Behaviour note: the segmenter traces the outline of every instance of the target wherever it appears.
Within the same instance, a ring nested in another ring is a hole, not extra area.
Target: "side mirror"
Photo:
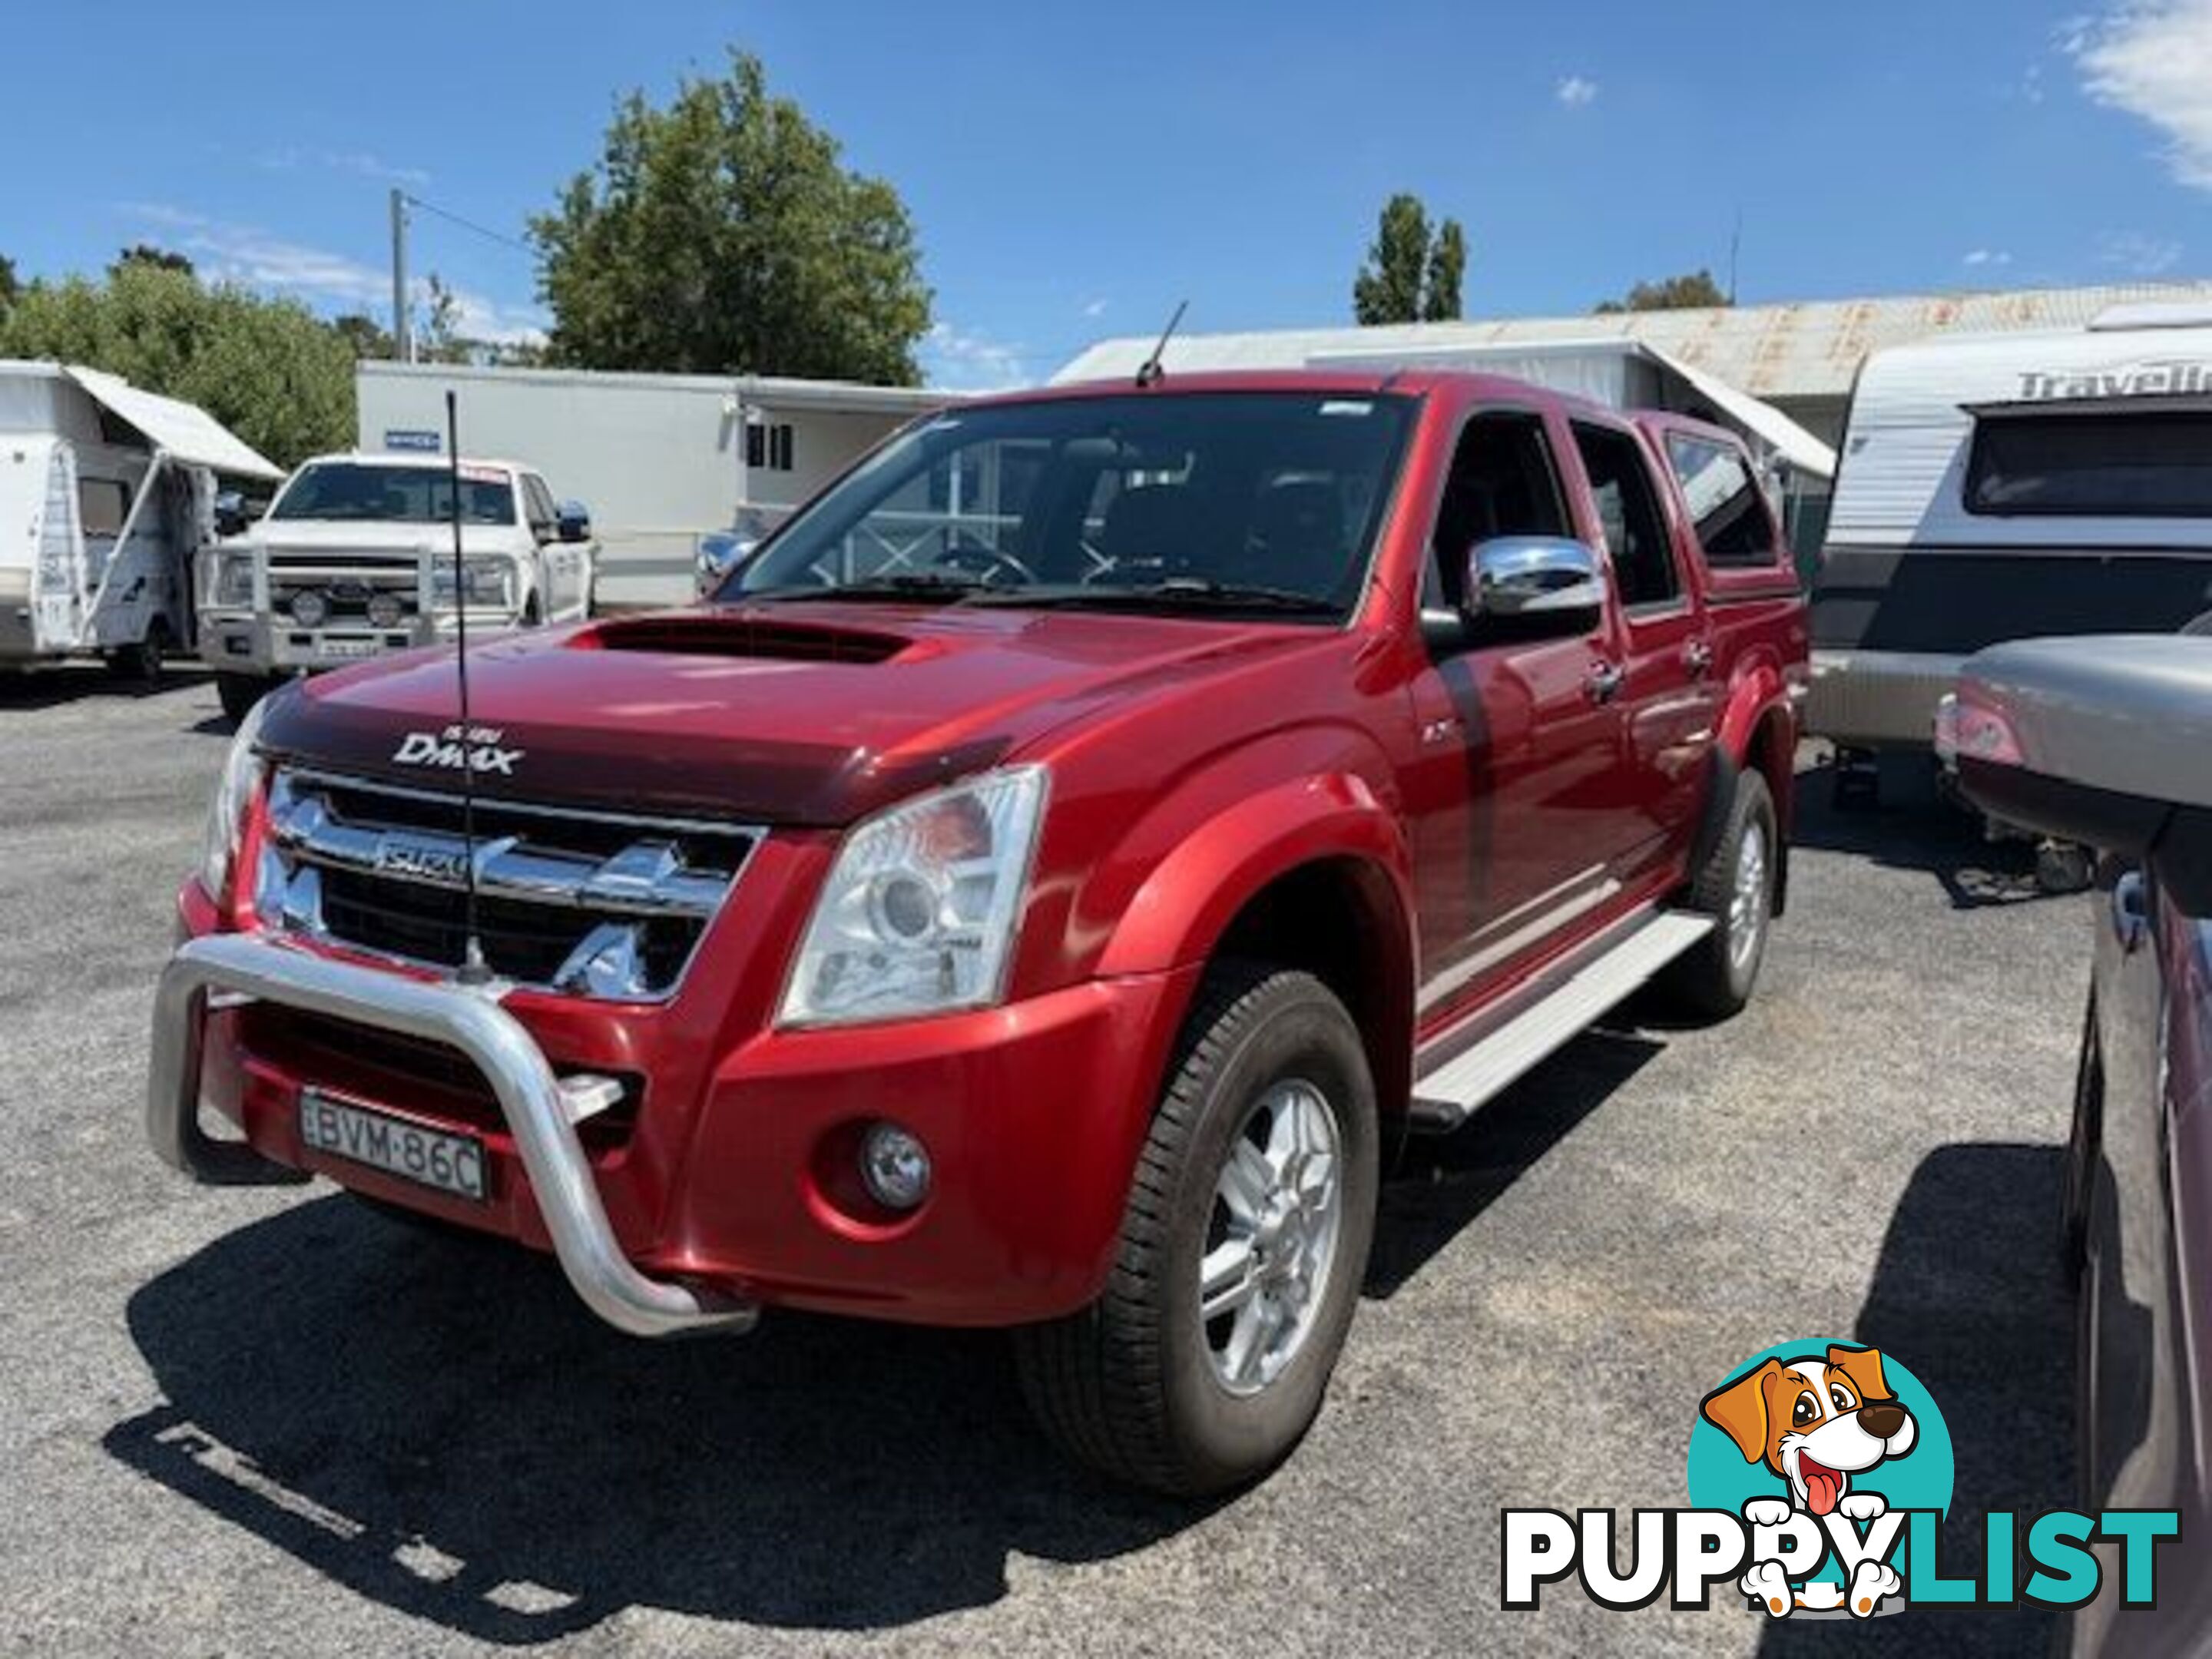
[[[241,535],[250,526],[250,517],[243,495],[235,491],[225,491],[217,495],[213,501],[213,524],[216,535],[221,539]]]
[[[2027,641],[1993,647],[1967,659],[1956,693],[1939,716],[1938,750],[1956,761],[1961,788],[1990,817],[2147,863],[2186,913],[2212,916],[2212,638],[2160,635],[2111,635]]]
[[[588,509],[580,501],[568,501],[559,504],[556,523],[556,538],[564,543],[580,543],[591,539],[592,527]]]
[[[696,562],[696,592],[702,597],[714,592],[758,547],[757,538],[726,532],[709,532],[698,538]]]
[[[1478,544],[1468,555],[1466,579],[1466,607],[1472,619],[1508,624],[1517,633],[1568,635],[1593,632],[1602,621],[1607,587],[1598,556],[1584,544],[1564,537],[1504,537]]]

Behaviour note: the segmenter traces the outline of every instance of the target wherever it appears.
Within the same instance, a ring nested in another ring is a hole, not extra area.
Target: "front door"
[[[1593,688],[1607,656],[1603,637],[1488,643],[1476,635],[1458,648],[1437,653],[1412,689],[1422,758],[1406,775],[1422,948],[1419,1013],[1434,1018],[1590,917],[1618,890],[1613,870],[1620,824],[1617,713]],[[1554,459],[1559,433],[1534,412],[1493,409],[1472,416],[1462,431],[1432,534],[1425,607],[1449,611],[1461,601],[1468,556],[1476,544],[1504,535],[1574,535]]]

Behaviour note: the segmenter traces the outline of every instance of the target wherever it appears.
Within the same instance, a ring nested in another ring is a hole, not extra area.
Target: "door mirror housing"
[[[560,504],[556,512],[556,538],[564,543],[581,543],[590,539],[592,532],[589,511],[582,502],[571,500]]]
[[[215,495],[212,506],[213,526],[216,536],[220,538],[229,538],[244,533],[250,526],[251,517],[244,495],[238,491],[225,491]]]
[[[2110,635],[2026,641],[1990,647],[1966,662],[1955,695],[1939,718],[1938,750],[1954,759],[1966,794],[1993,818],[2146,863],[2189,915],[2212,915],[2212,638],[2154,635]]]
[[[1516,536],[1495,538],[1475,544],[1467,557],[1465,605],[1469,617],[1475,622],[1504,624],[1517,635],[1568,635],[1590,633],[1601,624],[1607,591],[1602,567],[1596,553],[1586,544],[1567,538]]]

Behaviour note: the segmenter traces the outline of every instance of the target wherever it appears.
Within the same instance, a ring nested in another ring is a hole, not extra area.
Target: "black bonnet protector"
[[[264,752],[280,763],[440,793],[459,793],[461,764],[471,764],[477,797],[635,815],[685,817],[742,824],[842,827],[915,793],[996,765],[1012,744],[1010,733],[980,736],[927,755],[890,755],[787,732],[770,736],[716,730],[696,723],[661,726],[599,720],[516,718],[479,702],[467,743],[453,714],[414,714],[319,696],[314,686],[303,684],[272,695],[259,741]]]

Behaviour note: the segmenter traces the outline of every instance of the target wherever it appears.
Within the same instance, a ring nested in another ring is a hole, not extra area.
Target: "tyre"
[[[261,699],[272,689],[273,681],[262,676],[219,672],[215,677],[217,694],[223,714],[234,725],[242,721]]]
[[[2094,883],[2094,861],[2088,850],[2075,844],[2049,839],[2038,845],[2035,865],[2035,881],[2039,890],[2048,896],[2069,895],[2085,890]]]
[[[1376,1102],[1363,1045],[1345,1006],[1310,975],[1242,963],[1218,967],[1206,977],[1139,1159],[1109,1279],[1100,1299],[1073,1317],[1016,1332],[1016,1353],[1024,1393],[1045,1431],[1073,1455],[1117,1480],[1186,1498],[1226,1491],[1263,1475],[1291,1451],[1314,1419],[1355,1311],[1374,1226],[1378,1176]]]
[[[116,678],[134,685],[151,688],[160,686],[163,678],[167,640],[166,625],[156,622],[143,641],[118,648],[106,658],[106,665]]]
[[[1700,1019],[1723,1019],[1740,1011],[1749,1000],[1763,962],[1773,910],[1775,884],[1781,854],[1778,816],[1765,778],[1755,770],[1739,772],[1723,832],[1689,885],[1686,908],[1716,918],[1712,933],[1669,965],[1657,981],[1663,998],[1682,1012]]]

